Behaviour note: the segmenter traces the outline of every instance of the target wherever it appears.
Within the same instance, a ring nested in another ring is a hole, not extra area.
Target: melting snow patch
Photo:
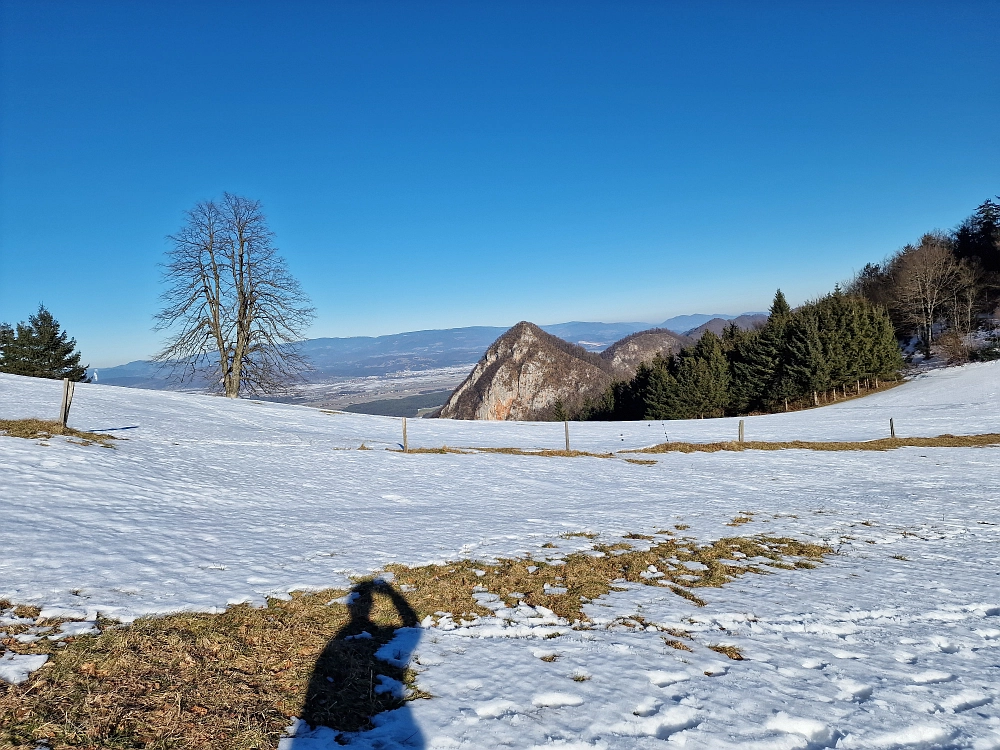
[[[379,684],[375,686],[374,691],[377,694],[383,694],[388,693],[399,700],[405,696],[406,689],[403,683],[390,677],[383,675],[376,675]]]
[[[10,652],[5,652],[0,658],[0,679],[11,684],[19,684],[27,680],[31,673],[42,667],[48,660],[48,655],[20,655]]]
[[[60,633],[55,635],[47,636],[51,640],[58,640],[67,637],[73,637],[85,635],[97,635],[101,632],[98,628],[96,622],[90,621],[74,621],[70,622],[65,622],[60,625]]]
[[[497,718],[517,713],[519,712],[519,707],[514,702],[503,699],[497,699],[482,703],[474,709],[476,713],[480,718]]]

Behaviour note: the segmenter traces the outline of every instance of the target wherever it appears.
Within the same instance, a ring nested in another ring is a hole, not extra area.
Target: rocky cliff
[[[521,322],[511,328],[492,344],[463,383],[457,388],[437,415],[443,418],[497,420],[544,420],[554,418],[558,403],[570,414],[579,409],[587,398],[597,398],[612,381],[631,378],[641,362],[651,360],[657,353],[675,353],[692,340],[665,329],[652,329],[632,334],[613,344],[599,355],[562,340],[527,322]]]
[[[443,418],[492,420],[538,420],[551,419],[558,401],[571,412],[579,407],[585,398],[599,395],[613,379],[612,367],[598,355],[547,333],[532,323],[521,322],[506,332],[490,346],[464,382],[455,391],[437,415]]]
[[[633,377],[640,363],[652,360],[658,354],[666,355],[679,352],[683,347],[693,343],[691,339],[666,329],[656,328],[632,334],[616,342],[599,355],[611,366],[614,376],[618,379],[627,379]]]

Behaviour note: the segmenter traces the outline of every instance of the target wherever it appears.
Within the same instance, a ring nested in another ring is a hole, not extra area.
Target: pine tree
[[[752,345],[748,348],[746,366],[740,375],[744,379],[743,388],[749,396],[749,409],[761,408],[766,410],[776,402],[783,399],[785,388],[782,384],[785,379],[783,368],[786,332],[786,328],[792,316],[791,309],[780,289],[776,291],[767,322]]]
[[[78,382],[86,380],[87,366],[80,366],[81,354],[76,349],[76,339],[70,339],[44,305],[40,305],[36,314],[29,317],[28,323],[19,322],[14,330],[9,326],[3,326],[0,335],[0,371],[27,376],[59,379],[66,378]]]
[[[634,400],[641,403],[641,418],[646,420],[667,419],[675,419],[673,399],[676,395],[678,384],[671,371],[673,358],[667,358],[657,355],[650,364],[641,366],[635,379]]]
[[[830,386],[830,375],[820,333],[819,317],[814,309],[806,308],[798,312],[788,327],[788,344],[785,368],[788,397],[793,399],[806,396],[815,391],[826,391]]]
[[[987,199],[976,211],[959,226],[954,235],[954,254],[961,259],[977,259],[988,273],[1000,273],[1000,204]]]

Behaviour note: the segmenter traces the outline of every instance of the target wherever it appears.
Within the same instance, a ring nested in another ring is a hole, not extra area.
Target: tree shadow
[[[365,732],[366,739],[390,741],[405,748],[423,748],[426,743],[405,698],[408,689],[405,684],[407,668],[422,633],[416,614],[403,596],[384,580],[376,579],[356,584],[346,598],[350,619],[327,644],[315,663],[293,738],[282,742],[281,750],[304,750],[308,748],[329,747],[331,740],[344,745],[350,741],[346,733]]]

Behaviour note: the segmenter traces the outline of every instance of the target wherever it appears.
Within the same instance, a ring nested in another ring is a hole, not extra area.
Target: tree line
[[[675,355],[661,356],[641,365],[631,380],[614,383],[596,401],[588,402],[577,418],[595,420],[690,419],[775,411],[799,405],[819,403],[820,396],[831,392],[860,389],[863,382],[869,385],[897,376],[904,363],[891,321],[885,309],[838,289],[828,296],[792,311],[780,289],[775,295],[766,324],[757,330],[743,330],[732,324],[719,336],[707,331],[695,344]]]
[[[987,199],[952,232],[936,231],[924,234],[916,244],[908,244],[879,264],[869,263],[846,285],[846,290],[886,309],[901,340],[912,340],[925,356],[931,356],[935,348],[950,362],[1000,357],[996,333],[991,336],[976,336],[977,331],[989,325],[988,315],[1000,302],[1000,204]]]

